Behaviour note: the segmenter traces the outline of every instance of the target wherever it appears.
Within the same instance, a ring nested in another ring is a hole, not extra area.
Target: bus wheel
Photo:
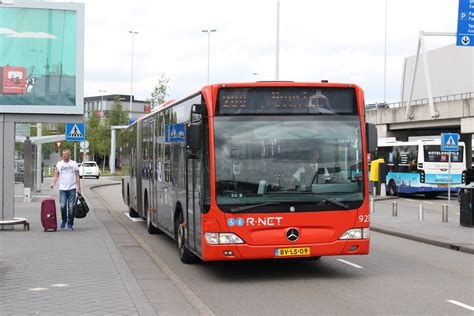
[[[129,216],[133,218],[139,217],[139,215],[133,208],[129,207]]]
[[[179,253],[179,257],[182,262],[186,264],[194,263],[196,260],[196,256],[189,251],[186,247],[186,240],[185,229],[183,225],[184,224],[184,220],[182,212],[183,211],[179,211],[178,217],[175,223],[175,231],[176,237]]]
[[[425,195],[426,198],[434,199],[438,196],[438,192],[426,192]]]
[[[388,192],[390,196],[396,196],[397,194],[397,190],[395,182],[392,179],[389,183]]]
[[[130,205],[130,195],[128,190],[127,195],[127,199],[129,206],[129,216],[133,218],[136,217],[140,216],[139,215]]]

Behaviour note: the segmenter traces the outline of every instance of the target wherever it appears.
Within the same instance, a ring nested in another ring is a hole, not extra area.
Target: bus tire
[[[184,227],[181,225],[184,223],[184,219],[183,214],[181,210],[178,210],[178,215],[175,222],[175,231],[177,244],[179,253],[179,257],[182,262],[186,264],[190,264],[196,262],[197,257],[188,250],[186,246],[185,233]]]
[[[396,181],[390,180],[388,188],[388,195],[393,196],[397,196],[398,194],[395,182]]]
[[[440,193],[436,192],[428,192],[424,193],[424,194],[426,198],[435,199],[438,195]]]
[[[130,196],[129,189],[127,189],[127,198],[129,209],[129,216],[133,218],[138,217],[139,215],[130,205]]]

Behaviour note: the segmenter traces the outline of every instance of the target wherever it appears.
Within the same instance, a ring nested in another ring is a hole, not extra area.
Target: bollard
[[[448,206],[447,204],[443,204],[442,207],[442,222],[448,222]]]
[[[370,206],[369,204],[370,208],[370,213],[373,214],[374,212],[375,203],[374,205],[375,200],[372,198],[370,198]]]
[[[385,197],[386,195],[386,185],[383,181],[381,184],[380,195],[381,197]]]
[[[396,217],[398,214],[398,204],[395,200],[392,204],[392,216]]]
[[[421,203],[419,206],[419,210],[418,219],[419,221],[423,221],[424,217],[423,205]]]
[[[374,186],[372,192],[373,192],[373,196],[375,199],[376,195],[377,189],[375,185]]]

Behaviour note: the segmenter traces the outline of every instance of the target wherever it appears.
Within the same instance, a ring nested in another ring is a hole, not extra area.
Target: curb
[[[371,226],[371,230],[377,232],[402,238],[419,242],[428,244],[461,252],[470,254],[474,254],[474,249],[472,248],[463,246],[440,241],[421,237],[407,234],[394,231],[382,228]]]

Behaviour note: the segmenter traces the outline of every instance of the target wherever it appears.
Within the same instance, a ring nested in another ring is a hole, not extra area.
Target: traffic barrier
[[[424,217],[424,211],[423,206],[421,203],[419,206],[418,219],[419,221],[423,221]]]
[[[447,204],[443,204],[442,207],[442,222],[448,222],[448,206]]]

